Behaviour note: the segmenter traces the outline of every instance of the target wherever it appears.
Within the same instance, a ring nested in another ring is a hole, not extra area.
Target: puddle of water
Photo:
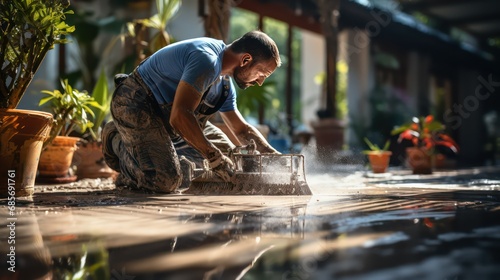
[[[351,197],[315,196],[304,202],[285,203],[241,211],[203,211],[193,201],[156,198],[165,206],[179,205],[187,207],[176,215],[166,210],[161,213],[150,204],[140,208],[119,206],[98,211],[72,210],[56,214],[42,215],[38,212],[21,214],[16,229],[16,266],[19,279],[36,279],[46,274],[49,280],[80,276],[84,279],[374,279],[500,279],[500,205],[497,197],[490,200],[474,201],[430,193],[417,199],[364,196]],[[5,266],[0,273],[1,279],[12,276]],[[9,236],[8,228],[2,225],[1,236]],[[208,199],[201,204],[216,204]],[[3,222],[7,213],[1,212]],[[68,227],[57,228],[61,224]]]

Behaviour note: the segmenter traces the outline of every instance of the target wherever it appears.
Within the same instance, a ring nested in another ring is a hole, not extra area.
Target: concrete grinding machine
[[[235,165],[235,173],[231,182],[227,182],[218,177],[215,173],[210,170],[206,161],[203,168],[196,168],[195,164],[184,158],[181,158],[181,164],[187,165],[185,176],[191,179],[189,185],[181,193],[185,194],[202,195],[313,195],[306,181],[305,175],[304,156],[299,154],[261,154],[256,150],[256,146],[253,142],[246,146],[239,146],[229,151],[227,156],[232,160]]]

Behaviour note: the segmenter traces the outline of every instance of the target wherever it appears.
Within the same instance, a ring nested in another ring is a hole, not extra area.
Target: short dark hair
[[[281,66],[281,61],[278,48],[275,42],[268,35],[263,32],[256,30],[245,33],[242,37],[241,37],[232,42],[230,46],[231,50],[236,53],[248,53],[254,58],[254,62],[267,61],[273,59],[276,63],[277,67]]]

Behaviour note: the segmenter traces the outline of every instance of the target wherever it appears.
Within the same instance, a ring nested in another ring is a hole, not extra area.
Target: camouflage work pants
[[[169,123],[170,106],[166,105],[160,107],[138,73],[135,72],[118,85],[113,95],[111,105],[111,113],[117,130],[118,144],[112,147],[119,159],[120,171],[117,181],[117,185],[126,185],[132,187],[142,188],[159,192],[169,193],[175,191],[181,184],[183,179],[179,156],[183,155],[189,160],[195,163],[198,167],[202,166],[203,158],[199,152],[187,144],[174,132]],[[204,122],[203,131],[207,138],[223,152],[234,146],[226,135],[219,129],[209,122]]]

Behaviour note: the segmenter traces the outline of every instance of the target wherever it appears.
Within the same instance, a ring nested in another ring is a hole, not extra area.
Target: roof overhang
[[[357,28],[366,30],[373,41],[382,40],[391,41],[410,49],[414,49],[430,54],[438,59],[454,63],[493,69],[500,59],[500,50],[488,46],[486,40],[492,36],[500,36],[500,1],[496,0],[403,0],[395,1],[393,5],[398,5],[397,9],[386,9],[381,6],[371,4],[377,1],[359,0],[341,0],[339,23],[340,28]],[[317,33],[322,34],[318,9],[315,0],[297,0],[293,1],[277,0],[242,0],[237,6],[257,13],[263,16],[271,17],[288,23],[294,26]],[[460,28],[478,39],[478,44],[460,41],[439,29],[430,27],[409,14],[418,12],[427,16],[446,26],[446,30],[452,27]]]

